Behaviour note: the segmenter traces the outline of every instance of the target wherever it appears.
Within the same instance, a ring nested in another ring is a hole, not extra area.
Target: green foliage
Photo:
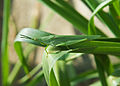
[[[45,78],[49,86],[59,86],[61,83],[62,85],[64,84],[69,86],[69,81],[65,84],[65,82],[63,82],[68,80],[66,74],[64,74],[65,72],[62,73],[62,71],[65,71],[65,68],[64,70],[60,68],[59,67],[57,63],[59,63],[59,60],[64,62],[68,57],[68,55],[70,52],[79,53],[90,53],[97,54],[95,55],[98,59],[97,60],[101,63],[97,63],[98,67],[103,69],[99,69],[99,70],[103,76],[100,75],[102,81],[105,81],[104,70],[110,75],[113,69],[112,68],[111,64],[109,60],[104,54],[111,54],[115,55],[120,53],[118,50],[120,45],[118,42],[119,42],[119,38],[102,38],[98,35],[88,35],[90,36],[82,35],[73,36],[69,35],[68,36],[64,35],[56,35],[52,34],[42,31],[29,28],[25,28],[18,34],[16,39],[15,42],[15,43],[20,42],[26,42],[31,43],[37,45],[46,47],[43,58],[42,62],[43,66],[42,65]],[[23,63],[24,65],[24,62],[21,60],[20,60],[22,64]],[[24,57],[20,57],[20,58],[24,59]],[[61,65],[60,67],[64,67],[63,68],[65,67]],[[23,66],[26,66],[27,69],[27,66],[25,65]],[[37,34],[32,34],[35,33]],[[117,41],[112,41],[115,40]],[[23,55],[18,55],[21,56]],[[64,79],[66,80],[61,80]],[[16,44],[15,46],[17,46]],[[104,53],[103,51],[104,49]],[[100,55],[97,55],[98,54]],[[60,76],[62,77],[59,77]],[[106,83],[105,84],[106,86]]]
[[[26,75],[19,80],[19,83],[24,85],[27,86],[34,86],[38,84],[40,82],[45,79],[48,86],[75,86],[80,82],[100,77],[99,78],[100,80],[90,85],[93,86],[117,86],[120,84],[119,79],[120,75],[119,74],[120,72],[119,67],[116,68],[112,66],[111,60],[109,58],[108,54],[115,55],[119,55],[120,53],[120,20],[120,0],[82,0],[82,2],[86,4],[86,5],[92,12],[92,14],[90,20],[88,20],[85,18],[79,13],[69,4],[64,0],[38,0],[56,12],[64,18],[69,22],[84,35],[57,35],[39,30],[37,30],[30,28],[26,28],[20,31],[16,37],[15,41],[14,42],[14,46],[19,59],[10,75],[8,76],[9,71],[8,62],[8,54],[7,50],[8,42],[7,44],[8,37],[7,39],[8,33],[8,28],[9,10],[9,6],[10,2],[6,0],[5,0],[4,15],[3,29],[2,52],[2,64],[3,82],[3,86],[8,86],[6,85],[12,86],[12,84],[21,66],[21,64],[23,68],[26,74]],[[76,59],[83,54],[94,54],[97,70],[87,71],[84,73],[80,73],[79,75],[75,74],[71,75],[74,71],[74,70],[71,65],[69,69],[68,66],[67,66],[69,62],[73,62],[75,58]],[[21,42],[25,42],[33,44],[39,46],[45,47],[44,56],[43,54],[42,60],[42,64],[38,64],[35,68],[31,69],[29,65],[28,66],[27,58],[26,58],[35,47],[34,45],[26,55],[25,55],[22,47]],[[107,26],[110,31],[116,36],[115,38],[111,38],[107,37],[107,34],[106,34],[97,28],[94,23],[94,17],[96,16],[103,23]],[[103,8],[107,6],[109,6],[109,12],[104,12]],[[70,70],[71,67],[71,69],[70,73],[68,73],[68,69]]]

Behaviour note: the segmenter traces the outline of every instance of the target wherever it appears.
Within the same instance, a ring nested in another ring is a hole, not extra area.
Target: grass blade
[[[21,66],[21,63],[19,62],[18,61],[12,71],[8,77],[8,78],[7,82],[9,86],[11,86],[12,83],[15,78],[15,77],[17,74]]]
[[[96,70],[89,70],[89,71],[82,73],[71,79],[71,83],[72,83],[79,84],[77,83],[83,82],[90,79],[97,78],[98,78],[98,74]]]
[[[7,81],[9,85],[12,85],[13,81],[15,80],[15,78],[17,75],[22,65],[20,61],[18,61],[15,65],[8,77],[8,81]],[[29,55],[36,47],[35,46],[30,44],[30,45],[27,46],[24,51],[25,58],[29,56]]]
[[[108,56],[106,55],[94,54],[95,58],[95,60],[96,64],[100,79],[102,85],[104,86],[108,86],[107,80],[105,79],[107,79],[105,75],[105,70],[109,76],[113,71],[112,64],[111,64]],[[108,0],[103,2],[93,11],[95,12],[93,12],[88,25],[88,34],[90,35],[97,34],[96,31],[94,23],[94,17],[101,9],[110,4],[114,1],[111,0]],[[104,57],[104,62],[103,60]]]
[[[120,7],[120,1],[118,0],[114,1],[110,6],[110,12],[112,16],[114,19],[114,20],[118,26],[120,30],[120,17],[119,19],[120,15],[120,9],[119,11]]]
[[[97,17],[104,23],[106,24],[104,25],[108,25],[107,26],[110,31],[112,31],[112,33],[116,36],[120,36],[119,32],[118,34],[119,30],[119,29],[111,15],[109,13],[105,13],[105,12],[101,10],[101,11],[97,13]],[[93,12],[100,3],[96,0],[92,1],[94,0],[82,0]],[[112,1],[114,2],[115,0]],[[105,0],[107,1],[109,0]]]
[[[9,68],[8,53],[8,36],[9,26],[8,28],[9,23],[10,9],[10,0],[4,0],[4,7],[3,14],[4,12],[3,17],[3,23],[2,36],[1,51],[2,56],[1,54],[2,58],[2,82],[3,86],[7,86],[7,81],[9,72]]]
[[[20,82],[18,83],[24,83],[30,79],[28,76],[30,75],[31,77],[41,68],[41,64],[39,64],[32,70],[30,71],[32,72],[30,72],[18,81]]]
[[[96,34],[96,30],[94,24],[94,17],[101,9],[110,4],[114,1],[112,0],[108,0],[106,1],[105,1],[98,6],[94,11],[95,12],[93,12],[88,25],[88,34],[93,34],[91,35]],[[91,30],[92,30],[92,31],[91,32]],[[92,32],[94,33],[91,33]]]
[[[53,68],[56,78],[58,82],[59,86],[70,86],[70,82],[68,76],[68,74],[66,70],[66,66],[65,61],[61,60],[58,61],[57,60],[54,68]]]
[[[14,46],[16,52],[23,67],[26,74],[30,73],[29,72],[29,67],[28,67],[26,59],[25,60],[22,50],[23,52],[21,44],[22,43],[15,41]]]
[[[100,63],[101,61],[100,60],[102,59],[98,59],[102,57],[101,56],[97,54],[93,55],[95,56],[95,60],[97,68],[99,75],[102,86],[108,86],[108,85],[105,74],[104,67],[101,66],[102,63]]]
[[[87,26],[88,22],[88,20],[87,20],[77,12],[75,11],[77,10],[75,10],[67,3],[63,1],[59,1],[57,0],[57,2],[63,2],[58,4],[60,5],[57,4],[59,3],[56,4],[54,0],[54,2],[47,0],[39,0],[42,2],[52,9],[60,15],[67,20],[77,28],[75,29],[77,29],[81,32],[85,34],[89,33],[88,32]],[[97,30],[98,34],[105,36],[105,34],[98,29]],[[84,24],[83,22],[84,20]],[[68,6],[65,6],[66,5]]]
[[[43,71],[41,71],[37,74],[36,75],[32,80],[28,82],[25,86],[36,86],[38,82],[39,84],[40,82],[44,77]]]

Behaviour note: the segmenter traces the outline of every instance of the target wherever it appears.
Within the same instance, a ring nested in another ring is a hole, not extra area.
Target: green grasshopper
[[[59,47],[64,47],[68,49],[66,50],[70,50],[71,49],[67,46],[71,46],[70,45],[82,42],[89,41],[96,39],[100,37],[100,35],[89,35],[91,36],[83,35],[75,35],[77,36],[69,35],[65,36],[67,35],[53,35],[53,34],[48,36],[38,37],[39,38],[31,37],[26,35],[20,34],[21,36],[21,38],[23,38],[34,41],[39,43],[40,46],[42,46],[46,47],[50,45],[54,47],[54,48]]]

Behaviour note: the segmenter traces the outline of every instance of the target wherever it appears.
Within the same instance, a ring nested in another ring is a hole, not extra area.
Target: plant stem
[[[3,0],[0,0],[0,14],[3,14]],[[0,28],[2,28],[2,26],[3,16],[0,16]],[[0,71],[0,85],[1,86],[2,86],[2,75]],[[0,29],[0,45],[1,45],[1,40],[2,34],[2,29]],[[1,52],[2,51],[0,50],[0,62],[1,60]],[[0,64],[0,69],[1,71],[1,63]],[[0,48],[1,49],[1,46],[0,47]]]
[[[4,8],[3,21],[2,37],[1,51],[2,57],[2,79],[3,81],[2,82],[3,86],[7,86],[7,80],[9,72],[9,67],[8,54],[8,33],[9,29],[8,26],[10,11],[10,0],[4,0]]]
[[[99,59],[100,58],[101,58],[100,54],[94,54],[95,58],[95,60],[97,68],[99,75],[100,80],[102,84],[102,86],[108,86],[105,74],[104,67],[100,65],[102,65]]]

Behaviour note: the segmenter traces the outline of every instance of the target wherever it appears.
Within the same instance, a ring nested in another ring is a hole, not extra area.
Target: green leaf
[[[70,57],[68,51],[60,51],[62,52],[54,51],[56,52],[52,51],[51,52],[51,47],[53,46],[48,46],[47,50],[44,52],[44,55],[42,59],[43,66],[43,70],[45,77],[46,80],[48,85],[51,86],[69,86],[70,84],[68,80],[68,77],[66,73],[65,62],[61,60],[63,60],[68,59],[65,57]]]
[[[66,69],[66,65],[65,61],[61,60],[57,60],[59,61],[56,61],[55,67],[53,68],[56,78],[58,82],[59,86],[70,86],[70,82],[68,76],[68,74]]]
[[[120,30],[120,9],[119,11],[120,7],[120,1],[118,0],[115,1],[109,6],[110,10],[110,12],[112,16],[114,19],[114,20],[118,26]]]
[[[21,66],[21,63],[18,61],[15,65],[8,77],[8,78],[7,82],[9,86],[11,86],[11,83],[12,85],[14,78],[15,80],[15,77],[17,74]]]
[[[66,62],[72,61],[77,58],[83,55],[83,53],[70,53],[65,59]]]
[[[29,73],[29,67],[28,67],[26,59],[25,60],[22,50],[23,52],[21,44],[22,43],[15,41],[14,46],[16,52],[23,67],[25,72],[28,73]]]
[[[33,79],[28,82],[25,86],[35,86],[39,83],[41,83],[41,82],[44,77],[43,71],[41,71],[35,75]]]
[[[1,51],[1,55],[2,59],[1,57],[2,72],[2,84],[3,86],[7,86],[7,81],[9,73],[9,67],[8,52],[8,37],[9,27],[8,28],[9,24],[10,8],[10,0],[4,0],[3,16],[3,23],[2,32],[2,36]]]
[[[104,86],[108,86],[107,79],[106,81],[105,70],[109,76],[113,71],[112,64],[111,64],[109,59],[107,55],[94,54],[95,58],[95,60],[96,64],[100,79],[102,85]],[[101,3],[101,4],[96,7],[96,8],[93,12],[88,25],[88,34],[91,35],[95,34],[96,35],[97,34],[96,31],[94,23],[94,17],[101,9],[110,4],[114,1],[111,0],[107,0]],[[104,62],[103,60],[104,57]]]
[[[88,25],[88,34],[91,34],[89,35],[93,34],[92,35],[95,34],[96,34],[96,30],[94,24],[94,17],[101,9],[110,4],[114,1],[112,0],[107,0],[105,1],[98,6],[94,11],[95,12],[93,12]],[[92,30],[92,31],[91,32],[91,30]]]
[[[37,66],[26,75],[19,80],[19,83],[25,83],[26,82],[31,78],[27,76],[29,76],[34,77],[32,76],[36,74],[36,71],[37,73],[40,68],[41,68],[41,64],[38,64]]]
[[[77,76],[71,79],[71,83],[73,83],[77,84],[81,82],[85,82],[84,81],[96,78],[98,78],[98,74],[96,70],[89,70],[89,71],[82,73],[81,73],[77,75],[75,75]]]
[[[49,52],[49,48],[52,46],[48,46],[47,50],[45,51],[42,59],[43,67],[43,69],[44,75],[48,85],[51,86],[59,86],[57,81],[56,78],[55,73],[54,75],[54,70],[53,69],[54,65],[58,59],[63,58],[64,58],[64,55],[65,57],[68,53],[67,52],[69,51],[55,52],[51,52],[51,49]]]
[[[53,68],[50,72],[49,78],[49,82],[48,86],[59,86],[54,73],[53,70]]]
[[[104,70],[105,65],[103,63],[104,62],[106,61],[101,62],[102,58],[101,60],[101,55],[99,54],[94,54],[95,58],[95,60],[97,68],[99,75],[99,76],[102,86],[108,86],[107,80],[106,79],[107,77],[105,75],[105,68]],[[107,63],[106,63],[107,65],[109,64]],[[104,65],[102,66],[101,67],[102,64]],[[108,65],[107,67],[109,68]],[[103,56],[104,56],[104,55],[103,54]]]
[[[104,25],[108,25],[107,26],[110,31],[112,31],[112,32],[114,35],[119,37],[120,35],[118,32],[119,32],[119,29],[114,20],[110,14],[105,12],[101,10],[96,14],[97,16],[101,21],[102,22],[106,24]],[[100,3],[99,4],[98,0],[81,0],[93,11],[94,11]],[[117,0],[113,0],[113,2],[115,1]],[[107,1],[109,0],[105,0]],[[103,1],[103,3],[104,3],[104,2]]]
[[[20,61],[17,61],[17,62],[14,66],[10,74],[9,75],[8,80],[7,81],[9,85],[13,85],[12,84],[15,79],[15,78],[19,72],[20,69],[22,65]],[[29,44],[26,48],[25,46],[24,55],[27,60],[26,56],[27,58],[31,52],[37,47],[34,45]],[[30,77],[29,76],[29,78],[30,78]]]
[[[42,2],[48,6],[48,7],[52,9],[60,15],[67,20],[77,28],[75,29],[77,29],[81,32],[85,34],[89,33],[88,32],[88,27],[87,29],[88,21],[89,20],[87,20],[82,16],[74,9],[66,2],[62,0],[63,1],[59,0],[54,1],[46,0],[39,0]],[[104,36],[106,35],[98,29],[97,28],[97,33]]]

